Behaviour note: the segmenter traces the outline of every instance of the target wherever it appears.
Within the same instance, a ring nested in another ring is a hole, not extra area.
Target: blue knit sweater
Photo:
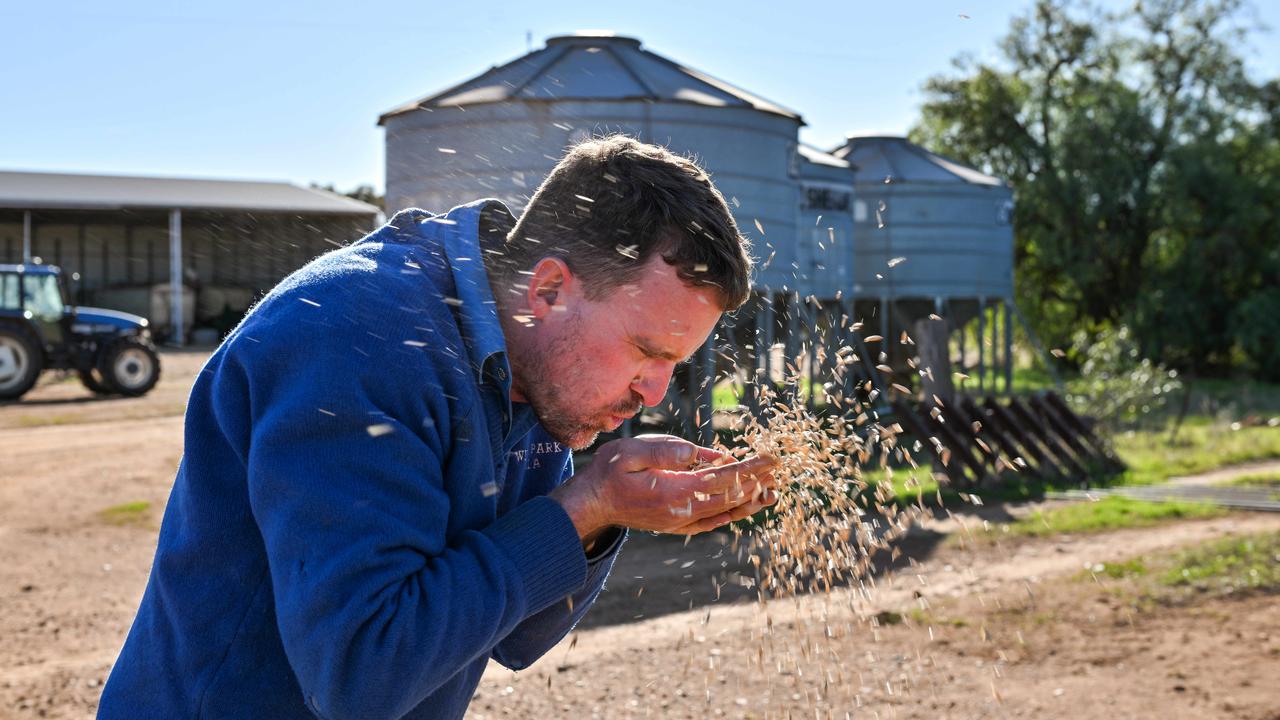
[[[185,451],[164,517],[157,552],[141,607],[101,698],[100,719],[195,718],[456,718],[462,716],[490,656],[515,670],[527,666],[567,634],[598,594],[623,538],[619,533],[599,556],[587,559],[567,513],[544,495],[571,473],[570,452],[545,434],[529,407],[510,400],[510,370],[478,239],[481,213],[506,213],[495,201],[454,208],[446,217],[406,210],[367,238],[317,259],[285,280],[260,302],[210,359],[193,387],[186,416]]]

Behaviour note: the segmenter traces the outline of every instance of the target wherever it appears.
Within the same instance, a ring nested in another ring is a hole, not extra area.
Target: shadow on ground
[[[727,530],[691,537],[686,545],[685,537],[632,532],[610,576],[608,585],[579,625],[580,629],[620,624],[716,605],[754,601],[758,596],[754,586],[755,570],[749,559],[750,541],[744,537],[737,540]],[[901,552],[893,559],[888,551],[876,553],[872,576],[907,566],[911,560],[923,561],[935,553],[948,535],[918,525],[892,545]],[[1013,517],[1003,505],[950,507],[951,514],[999,523],[1012,521]],[[935,518],[945,517],[948,510],[934,510]]]
[[[133,398],[116,395],[92,395],[86,390],[86,394],[82,396],[58,398],[42,398],[0,402],[0,405],[18,405],[35,408],[40,407],[68,405],[82,405],[88,403],[118,402],[132,400]]]

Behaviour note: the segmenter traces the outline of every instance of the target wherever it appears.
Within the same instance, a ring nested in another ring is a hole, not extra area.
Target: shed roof
[[[0,208],[26,209],[167,209],[374,215],[380,211],[372,205],[320,189],[304,188],[283,182],[210,180],[202,179],[0,171]]]
[[[463,106],[511,101],[527,101],[640,100],[683,103],[714,107],[743,107],[790,118],[804,124],[799,114],[732,85],[642,48],[638,39],[603,31],[586,31],[547,38],[546,46],[450,88],[391,110],[379,117],[379,124],[396,115],[424,108]]]
[[[1005,181],[932,152],[901,137],[893,136],[851,136],[842,145],[831,152],[835,156],[854,164],[860,182],[881,182],[885,181],[942,184],[965,184],[991,186],[1005,186]]]
[[[799,143],[797,147],[797,151],[804,160],[811,163],[842,169],[855,169],[849,161],[818,149],[803,143]]]

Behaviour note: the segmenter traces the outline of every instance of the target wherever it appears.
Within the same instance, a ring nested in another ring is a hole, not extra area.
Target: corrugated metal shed
[[[319,189],[304,188],[282,182],[210,180],[200,179],[0,171],[0,207],[26,210],[47,209],[103,210],[124,209],[164,209],[352,214],[374,216],[380,211],[372,205]]]
[[[545,47],[503,65],[494,67],[477,77],[390,111],[380,117],[379,124],[396,115],[420,109],[465,106],[512,101],[538,101],[586,99],[627,101],[638,100],[685,103],[713,107],[745,107],[799,120],[799,114],[732,85],[642,48],[639,39],[603,32],[581,32],[547,39]]]
[[[148,316],[158,334],[180,344],[194,325],[226,332],[258,296],[291,271],[334,246],[354,240],[369,230],[382,214],[377,207],[329,192],[276,182],[0,171],[0,262],[56,264],[80,281],[75,284],[76,301]]]

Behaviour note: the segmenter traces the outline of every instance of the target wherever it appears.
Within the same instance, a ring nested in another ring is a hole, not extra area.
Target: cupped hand
[[[776,501],[772,471],[778,463],[773,457],[755,456],[736,461],[728,454],[671,436],[655,435],[612,441],[599,448],[591,465],[549,494],[563,505],[584,540],[612,525],[667,533],[696,534],[751,515]]]

